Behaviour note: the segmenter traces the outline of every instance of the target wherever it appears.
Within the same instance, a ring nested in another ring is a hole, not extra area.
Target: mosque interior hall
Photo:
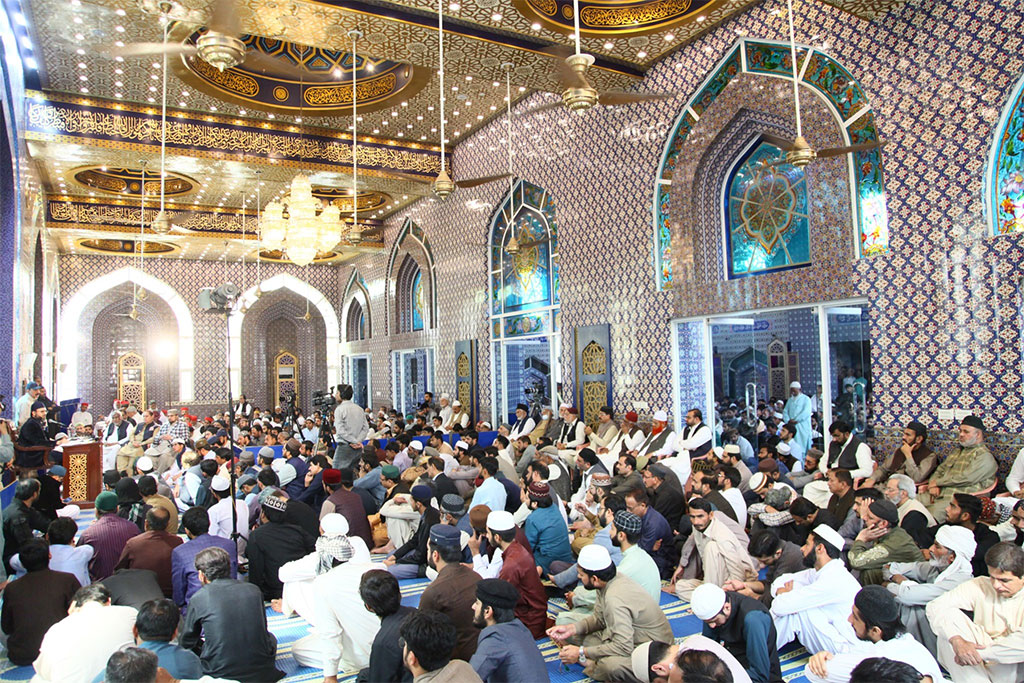
[[[144,448],[117,430],[156,418],[155,447],[169,448],[178,431],[156,430],[174,412],[187,451],[205,434],[258,459],[271,424],[317,449],[323,446],[332,473],[350,449],[334,406],[349,400],[366,414],[359,435],[385,443],[405,430],[456,451],[464,433],[507,448],[525,424],[580,424],[581,445],[601,443],[607,422],[680,436],[710,427],[713,453],[739,439],[755,458],[768,439],[771,462],[841,446],[834,428],[868,446],[876,473],[916,425],[940,463],[962,451],[964,425],[978,423],[997,468],[991,488],[961,491],[995,498],[1024,460],[1024,5],[1012,0],[4,0],[0,20],[0,414],[0,461],[13,439],[13,461],[3,463],[2,508],[13,504],[21,476],[43,466],[42,451],[24,438],[29,423],[57,468],[63,502],[80,507],[79,535],[98,517],[106,470],[136,467]],[[266,613],[285,681],[321,680],[328,668],[299,656],[311,620],[270,607]],[[565,646],[556,638],[536,639],[551,681],[607,680],[601,669],[559,659]],[[704,628],[689,600],[667,588],[661,603],[677,641]],[[809,671],[810,645],[780,646],[785,681],[822,680]],[[552,442],[574,490],[590,477],[556,428]],[[26,681],[39,671],[0,655],[0,678]],[[544,568],[550,619],[572,608]],[[415,606],[427,582],[400,575],[403,603]],[[772,450],[787,425],[795,425],[802,453]],[[485,485],[472,479],[458,490],[470,508]],[[356,677],[350,653],[342,655],[340,681]],[[58,434],[67,439],[62,460],[50,451]],[[513,480],[529,508],[532,483]],[[695,486],[687,460],[680,495]],[[230,463],[221,474],[240,487]],[[617,450],[606,469],[618,477]],[[267,429],[247,432],[259,415]]]

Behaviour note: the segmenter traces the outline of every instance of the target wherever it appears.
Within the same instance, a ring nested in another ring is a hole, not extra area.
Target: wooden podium
[[[103,491],[102,472],[102,444],[97,441],[63,446],[63,464],[67,471],[63,483],[63,496],[83,508],[91,508],[97,496]]]

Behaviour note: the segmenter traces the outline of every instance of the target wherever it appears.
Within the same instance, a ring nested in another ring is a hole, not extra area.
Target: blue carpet
[[[291,647],[294,642],[308,633],[310,624],[298,616],[286,618],[267,607],[268,626],[278,639],[277,666],[288,675],[283,681],[290,683],[322,680],[321,669],[299,666],[291,656]],[[689,603],[681,601],[673,595],[662,593],[660,604],[668,619],[677,641],[701,631],[701,623],[691,612]],[[551,683],[576,683],[589,680],[580,665],[562,666],[558,659],[558,649],[549,638],[536,641],[547,663]],[[803,647],[791,644],[780,652],[783,677],[788,682],[805,683],[804,670],[809,657]],[[429,583],[427,579],[400,580],[403,605],[417,607],[423,592]],[[15,667],[5,658],[0,658],[0,681],[29,681],[34,673],[31,667]],[[550,600],[548,608],[549,615],[553,617],[567,608],[564,600]],[[90,511],[81,513],[77,520],[80,532],[89,526],[94,518]],[[354,681],[358,672],[353,671],[338,675],[340,681]],[[381,554],[372,558],[377,561],[384,559]]]

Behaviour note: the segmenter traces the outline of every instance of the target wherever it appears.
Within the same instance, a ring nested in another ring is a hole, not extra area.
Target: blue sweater
[[[546,508],[538,508],[530,513],[524,525],[524,532],[532,548],[535,561],[546,573],[551,562],[555,560],[559,560],[571,564],[575,562],[568,536],[568,528],[558,509],[553,505]]]

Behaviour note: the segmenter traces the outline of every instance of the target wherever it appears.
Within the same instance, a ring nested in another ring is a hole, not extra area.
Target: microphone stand
[[[238,530],[238,521],[236,491],[236,456],[234,450],[234,439],[233,435],[234,425],[234,411],[230,372],[230,329],[229,320],[231,312],[230,307],[224,310],[227,366],[227,399],[228,427],[227,431],[229,447],[231,455],[231,466],[229,470],[229,494],[231,502],[231,510],[232,526],[231,539],[235,545],[237,558],[238,550],[238,540],[241,535]]]

